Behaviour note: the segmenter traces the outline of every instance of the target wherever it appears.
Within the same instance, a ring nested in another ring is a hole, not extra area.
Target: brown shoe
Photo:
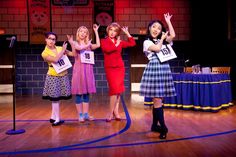
[[[113,115],[115,119],[115,120],[120,121],[121,121],[121,118],[119,114],[116,115],[113,111]]]
[[[112,119],[107,118],[106,121],[107,122],[111,122]]]

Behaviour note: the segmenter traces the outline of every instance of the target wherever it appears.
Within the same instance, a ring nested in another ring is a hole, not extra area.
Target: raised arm
[[[94,23],[93,28],[95,34],[96,40],[96,44],[92,44],[91,47],[92,51],[93,50],[100,47],[100,40],[98,32],[99,26],[95,24]]]
[[[72,50],[72,52],[69,52],[68,55],[71,56],[77,56],[77,54],[75,48],[75,41],[73,39],[73,35],[67,35],[68,41],[70,43]]]
[[[125,33],[128,38],[128,41],[122,41],[122,48],[124,48],[131,47],[136,45],[136,43],[132,36],[130,34],[128,30],[128,28],[129,27],[125,26],[121,28],[124,33]]]
[[[166,41],[170,43],[171,42],[172,42],[176,35],[172,24],[171,21],[172,15],[169,14],[169,13],[165,13],[167,14],[164,14],[164,17],[166,22],[168,26],[169,33],[167,37],[166,36]]]
[[[90,46],[91,48],[92,43],[91,45],[91,40],[87,43],[89,44],[84,45],[80,45],[76,42],[74,42],[74,46],[75,50],[80,50],[78,51],[82,50],[85,50],[89,48]]]
[[[166,32],[162,32],[162,35],[160,41],[159,40],[158,44],[154,44],[154,43],[148,47],[149,52],[150,51],[157,52],[158,53],[160,51],[163,44],[163,41],[166,39],[169,32],[168,31]]]
[[[125,26],[121,28],[124,33],[125,33],[128,38],[131,37],[132,37],[129,32],[128,30],[128,26]]]
[[[46,61],[50,62],[57,63],[59,59],[63,56],[65,52],[67,47],[67,43],[64,42],[62,48],[62,50],[58,53],[57,53],[55,57],[53,57],[49,55],[45,56],[43,54],[43,59]]]

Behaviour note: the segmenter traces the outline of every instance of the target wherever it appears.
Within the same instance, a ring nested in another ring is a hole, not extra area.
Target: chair
[[[187,73],[192,73],[193,71],[192,67],[184,67],[184,72]]]
[[[230,74],[230,67],[212,67],[212,73],[215,74]]]

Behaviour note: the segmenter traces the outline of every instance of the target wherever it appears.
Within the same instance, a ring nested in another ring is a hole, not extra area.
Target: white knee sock
[[[52,102],[53,113],[54,113],[55,118],[55,122],[59,122],[60,120],[60,113],[59,102]]]
[[[52,106],[51,119],[54,119],[55,121],[55,117],[56,119],[54,108],[52,104]]]

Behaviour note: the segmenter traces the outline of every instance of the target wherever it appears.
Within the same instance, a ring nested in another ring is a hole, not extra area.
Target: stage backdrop
[[[84,5],[88,5],[89,0],[52,0],[52,4],[54,5],[61,6],[71,6]]]
[[[29,26],[29,40],[30,44],[44,44],[45,42],[45,38],[44,36],[45,32],[51,31],[51,7],[50,0],[28,0],[28,16]]]
[[[96,23],[100,25],[99,30],[99,34],[100,38],[104,38],[106,34],[106,27],[111,23],[114,21],[114,0],[94,0],[94,23]]]

